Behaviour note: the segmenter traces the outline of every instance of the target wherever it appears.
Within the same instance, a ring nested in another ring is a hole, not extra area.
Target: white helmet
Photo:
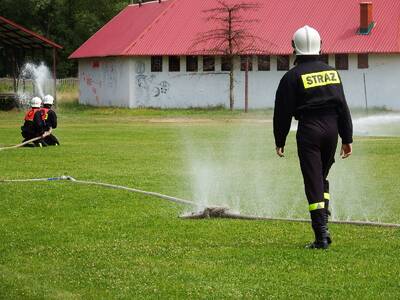
[[[43,100],[43,104],[46,105],[46,104],[51,105],[53,105],[54,101],[54,100],[53,96],[49,95],[45,95],[47,96],[44,96]]]
[[[292,41],[292,45],[295,50],[295,55],[319,55],[321,48],[321,38],[317,30],[313,28],[306,25],[306,26],[300,28],[294,33]]]
[[[40,108],[42,103],[42,102],[41,98],[37,97],[33,97],[35,98],[32,98],[30,104],[32,108]]]

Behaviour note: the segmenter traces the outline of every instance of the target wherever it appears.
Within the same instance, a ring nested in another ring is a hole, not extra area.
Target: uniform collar
[[[295,66],[297,64],[308,62],[318,61],[320,57],[319,55],[308,55],[306,56],[302,55],[300,56],[296,56],[295,63],[294,61]]]

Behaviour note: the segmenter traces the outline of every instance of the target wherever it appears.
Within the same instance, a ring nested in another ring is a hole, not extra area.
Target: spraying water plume
[[[183,131],[184,153],[192,180],[192,197],[197,205],[198,212],[186,211],[185,216],[197,217],[220,214],[222,209],[229,208],[230,212],[237,215],[249,215],[263,218],[308,219],[307,205],[293,135],[289,140],[285,159],[276,159],[273,140],[269,126],[254,124],[226,124],[220,129],[214,129],[211,134],[206,127],[204,131]],[[373,159],[374,143],[380,142],[363,138],[362,143],[355,138],[355,155],[345,163],[338,158],[332,169],[328,178],[331,182],[332,212],[333,220],[340,221],[385,222],[399,222],[395,201],[386,197],[386,201],[383,205],[381,193],[388,193],[397,187],[389,185],[383,192],[379,161]],[[376,132],[376,126],[387,130],[392,129],[392,135],[400,135],[399,115],[392,115],[356,119],[354,126],[357,131],[361,124],[368,124],[368,132]],[[384,177],[396,176],[395,164],[392,168],[385,168]]]
[[[229,127],[229,131],[222,133],[225,135],[214,142],[207,140],[204,144],[202,138],[198,139],[185,133],[183,137],[185,144],[185,156],[192,179],[193,197],[200,211],[210,206],[227,207],[233,212],[260,216],[279,217],[299,217],[299,203],[304,199],[295,190],[302,190],[302,180],[298,177],[284,175],[288,173],[292,176],[290,161],[286,160],[276,160],[273,148],[265,141],[269,135],[269,128],[262,124],[237,124],[224,127],[223,132]],[[279,191],[283,180],[295,189],[286,190],[284,194]]]
[[[380,114],[363,117],[354,119],[353,123],[354,127],[354,131],[356,135],[367,136],[400,136],[400,113],[387,113],[385,114]]]
[[[52,81],[52,76],[50,71],[48,67],[42,62],[39,64],[28,62],[22,68],[19,79],[18,90],[17,95],[21,105],[26,105],[32,97],[37,96],[43,98],[47,94],[54,94],[54,87]],[[32,83],[32,85],[27,86],[26,82]]]

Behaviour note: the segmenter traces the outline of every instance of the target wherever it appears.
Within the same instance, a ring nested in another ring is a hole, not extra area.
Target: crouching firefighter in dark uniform
[[[291,121],[293,116],[299,121],[296,138],[301,169],[304,181],[305,191],[309,204],[313,230],[315,234],[315,241],[306,247],[310,248],[318,248],[327,249],[332,240],[327,227],[329,211],[329,184],[327,177],[334,160],[339,134],[342,140],[341,157],[346,158],[352,154],[352,121],[348,106],[346,102],[341,80],[336,70],[319,60],[321,41],[319,33],[314,29],[308,26],[304,26],[295,32],[292,43],[296,56],[295,67],[288,71],[281,80],[276,95],[274,113],[274,132],[277,156],[283,157],[286,138],[291,126]]]
[[[28,144],[25,146],[35,146],[40,147],[47,146],[43,140],[44,134],[44,118],[43,113],[41,109],[42,100],[38,97],[33,97],[30,103],[31,109],[26,112],[24,119],[24,123],[21,127],[21,134],[24,138],[23,143],[32,139],[42,137],[32,143],[34,144]]]
[[[48,145],[54,145],[58,146],[59,142],[57,138],[52,133],[53,129],[57,128],[57,116],[54,110],[52,110],[52,106],[54,102],[54,98],[50,95],[46,95],[43,99],[43,104],[42,113],[43,113],[46,135],[44,138],[45,143]]]

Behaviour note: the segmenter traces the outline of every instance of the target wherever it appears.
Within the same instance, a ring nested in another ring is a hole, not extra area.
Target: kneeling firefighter
[[[340,76],[335,69],[320,61],[321,38],[316,30],[308,26],[304,26],[296,31],[293,36],[292,45],[296,54],[295,67],[288,71],[281,80],[276,93],[273,124],[277,155],[283,157],[286,138],[290,129],[292,117],[299,121],[296,138],[299,158],[304,181],[305,191],[309,204],[309,209],[311,216],[312,226],[315,236],[315,241],[306,247],[310,248],[318,248],[327,249],[332,240],[327,227],[329,211],[328,209],[330,197],[329,192],[329,184],[327,177],[334,160],[339,134],[342,140],[341,154],[342,158],[347,158],[352,152],[353,133],[351,116],[346,101]]]
[[[24,123],[21,127],[21,134],[24,138],[23,142],[30,140],[37,137],[43,137],[44,133],[44,124],[43,113],[41,109],[42,100],[38,97],[33,97],[30,103],[31,108],[26,113],[24,119]],[[41,147],[46,145],[42,138],[38,140],[33,142],[35,146]]]
[[[52,133],[53,129],[57,128],[57,116],[55,112],[52,108],[52,106],[54,102],[54,98],[50,95],[46,95],[43,99],[43,106],[42,110],[44,121],[44,128],[46,131],[47,136],[43,138],[45,142],[48,145],[59,145],[59,141],[58,140]]]

